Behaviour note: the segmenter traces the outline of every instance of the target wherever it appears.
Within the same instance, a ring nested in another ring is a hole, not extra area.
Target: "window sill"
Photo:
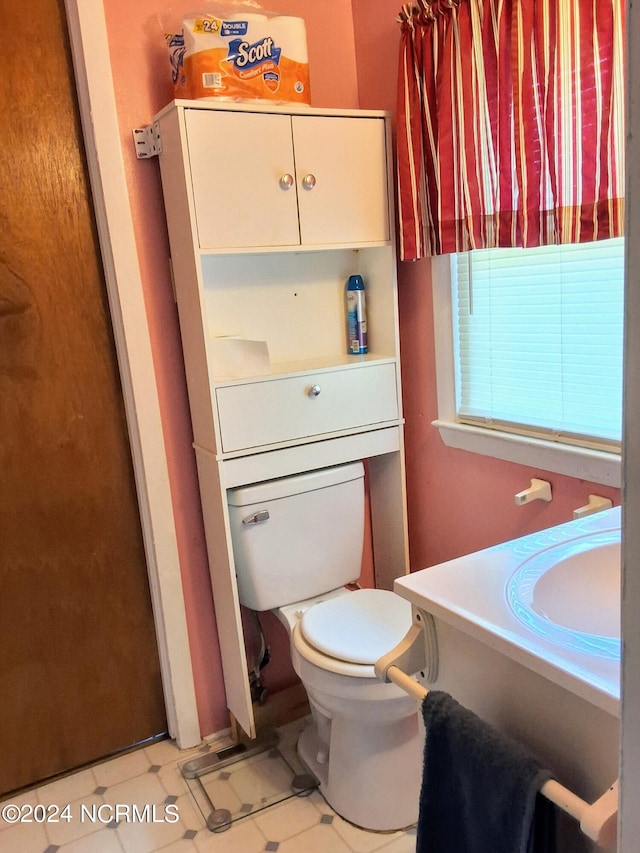
[[[617,488],[621,488],[621,457],[617,454],[543,440],[459,423],[452,421],[438,419],[431,423],[437,427],[444,442],[447,446],[585,480]]]

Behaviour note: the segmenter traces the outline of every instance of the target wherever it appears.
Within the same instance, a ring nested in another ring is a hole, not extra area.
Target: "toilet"
[[[322,794],[336,813],[356,825],[369,830],[388,831],[408,827],[417,821],[422,762],[423,740],[416,701],[392,683],[384,683],[375,677],[374,662],[403,639],[411,624],[411,605],[390,591],[345,588],[360,576],[364,531],[364,471],[361,461],[229,490],[228,501],[240,603],[256,611],[273,610],[289,632],[293,667],[307,691],[312,718],[300,737],[297,750],[302,761],[319,781]]]

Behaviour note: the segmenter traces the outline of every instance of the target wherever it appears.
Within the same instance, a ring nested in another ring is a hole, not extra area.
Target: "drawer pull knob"
[[[315,398],[319,396],[321,392],[321,388],[318,384],[311,386],[308,390],[308,396],[312,398]]]
[[[308,174],[303,177],[302,181],[302,185],[305,190],[311,190],[315,187],[316,183],[316,177],[312,174]]]
[[[279,182],[280,187],[285,191],[291,189],[294,184],[294,179],[292,175],[287,172],[280,177]]]

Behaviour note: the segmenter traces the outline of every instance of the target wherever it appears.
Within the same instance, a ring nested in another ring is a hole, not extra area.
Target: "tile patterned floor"
[[[0,852],[5,853],[151,853],[162,850],[168,853],[259,853],[266,851],[285,853],[413,853],[416,844],[415,829],[393,833],[373,833],[358,829],[336,815],[317,791],[306,797],[294,797],[237,820],[226,831],[213,833],[206,828],[207,802],[196,782],[184,780],[178,766],[199,751],[182,752],[170,741],[163,741],[76,773],[0,803],[0,813],[12,820],[15,810],[2,811],[8,804],[18,806],[23,817],[32,816],[33,822],[9,823],[0,816]],[[240,783],[252,791],[252,763],[250,758],[226,768],[222,778],[211,782],[208,789],[224,800],[246,799],[237,787]],[[295,725],[282,730],[283,742],[292,741],[298,734]]]

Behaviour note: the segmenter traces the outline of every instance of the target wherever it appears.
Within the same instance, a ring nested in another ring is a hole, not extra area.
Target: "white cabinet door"
[[[297,181],[301,239],[302,245],[380,242],[389,240],[389,229],[387,195],[386,150],[385,122],[380,118],[363,118],[293,115],[292,119]]]
[[[198,239],[200,249],[282,246],[296,245],[300,242],[291,133],[291,118],[287,115],[192,109],[186,109],[185,116]],[[288,190],[282,177],[291,175],[292,182]]]

